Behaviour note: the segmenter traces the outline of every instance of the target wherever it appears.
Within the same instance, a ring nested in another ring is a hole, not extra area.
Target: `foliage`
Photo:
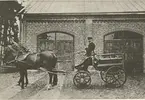
[[[1,59],[4,49],[4,47],[8,45],[9,43],[10,38],[13,38],[14,40],[14,41],[18,42],[19,38],[18,36],[19,34],[19,25],[18,27],[16,16],[19,17],[18,14],[18,12],[23,8],[16,0],[14,1],[0,1],[0,59]]]
[[[8,37],[14,37],[16,42],[18,42],[18,39],[15,38],[17,38],[18,30],[18,26],[16,22],[16,18],[14,17],[16,17],[19,10],[22,9],[21,3],[20,5],[17,1],[0,1],[0,21],[1,37],[1,41],[4,42],[4,46],[8,45],[7,44]]]

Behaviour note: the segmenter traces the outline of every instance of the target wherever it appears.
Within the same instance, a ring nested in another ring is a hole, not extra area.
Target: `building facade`
[[[87,44],[87,37],[92,35],[93,40],[96,45],[96,49],[95,50],[97,54],[102,53],[125,53],[125,66],[127,69],[133,66],[135,67],[137,72],[141,72],[145,71],[145,50],[144,44],[145,44],[144,40],[145,30],[145,13],[137,11],[125,12],[124,11],[120,12],[91,12],[92,10],[89,12],[75,12],[71,11],[71,13],[67,11],[65,12],[61,12],[51,9],[52,11],[47,10],[43,8],[35,10],[33,8],[36,6],[32,5],[32,6],[27,8],[31,8],[25,12],[22,20],[21,21],[21,42],[25,43],[30,50],[35,52],[39,52],[45,50],[54,50],[60,61],[64,67],[64,69],[69,69],[67,70],[73,69],[72,65],[77,64],[81,58],[82,58],[83,54],[77,52],[84,50]],[[47,3],[49,2],[44,2]]]

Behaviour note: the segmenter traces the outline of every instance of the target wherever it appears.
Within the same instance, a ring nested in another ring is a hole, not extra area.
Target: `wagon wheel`
[[[89,72],[85,71],[78,71],[76,75],[74,76],[73,81],[75,86],[80,88],[89,87],[91,83],[91,77]]]
[[[110,85],[117,88],[118,87],[124,86],[123,85],[125,84],[126,80],[126,75],[124,69],[118,66],[113,66],[115,67],[110,67],[107,71],[105,77],[106,83],[108,84],[112,84]]]
[[[105,82],[106,82],[105,76],[106,74],[105,75],[106,71],[100,71],[100,75],[102,80]]]

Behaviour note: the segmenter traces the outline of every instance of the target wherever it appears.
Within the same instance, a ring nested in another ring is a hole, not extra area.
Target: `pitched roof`
[[[145,10],[145,0],[29,0],[29,2],[27,6],[26,5],[26,9],[25,13],[32,14],[42,14],[48,13],[46,14],[53,13],[86,13],[125,13],[144,12]]]

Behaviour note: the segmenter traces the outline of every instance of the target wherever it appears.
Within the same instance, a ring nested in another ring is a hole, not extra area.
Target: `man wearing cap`
[[[93,55],[94,54],[95,44],[94,45],[92,37],[88,37],[88,41],[89,43],[87,48],[85,48],[86,52],[86,56],[89,57]]]
[[[91,65],[93,65],[93,57],[94,59],[93,55],[94,57],[95,44],[93,42],[93,38],[92,37],[88,37],[88,41],[89,43],[87,48],[85,48],[86,52],[86,56],[87,56],[86,60],[83,62],[84,66],[83,70],[84,68],[84,70],[88,70],[88,66]]]
[[[86,71],[88,70],[88,66],[91,65],[93,65],[94,56],[93,58],[94,54],[95,44],[93,42],[93,38],[92,37],[88,37],[88,41],[89,43],[87,48],[85,48],[86,52],[87,59],[86,57],[84,61],[82,61],[84,62],[74,68],[79,68],[80,65],[82,69]],[[83,65],[83,66],[82,67],[82,65]]]

